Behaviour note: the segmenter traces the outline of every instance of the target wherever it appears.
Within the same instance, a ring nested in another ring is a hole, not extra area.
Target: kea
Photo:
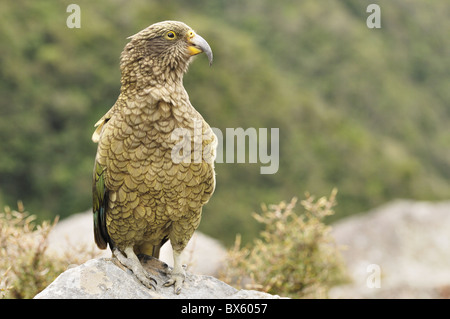
[[[180,259],[180,255],[200,223],[202,206],[208,202],[215,188],[214,163],[217,139],[212,130],[200,114],[191,104],[183,83],[183,77],[194,55],[205,52],[211,66],[213,55],[210,46],[204,39],[184,23],[175,21],[164,21],[152,25],[130,37],[120,57],[121,85],[119,97],[113,106],[96,124],[92,140],[98,144],[93,174],[93,213],[95,242],[99,248],[104,249],[109,245],[114,257],[124,266],[132,271],[139,281],[149,288],[155,288],[156,280],[143,268],[138,256],[143,255],[159,258],[160,249],[169,239],[173,250],[173,267],[164,286],[174,285],[175,293],[180,293],[185,277],[185,271]]]

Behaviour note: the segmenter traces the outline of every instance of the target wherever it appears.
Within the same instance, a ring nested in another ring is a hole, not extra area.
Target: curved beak
[[[203,52],[207,55],[209,61],[210,67],[212,64],[213,58],[213,54],[211,49],[209,45],[206,40],[199,35],[194,32],[195,31],[190,30],[187,35],[187,40],[189,44],[188,49],[189,53],[191,56],[199,54]]]

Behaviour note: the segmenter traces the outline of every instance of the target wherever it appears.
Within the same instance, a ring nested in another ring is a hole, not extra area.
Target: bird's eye
[[[169,31],[168,33],[167,31],[166,37],[167,39],[172,40],[176,38],[176,35],[174,31]]]

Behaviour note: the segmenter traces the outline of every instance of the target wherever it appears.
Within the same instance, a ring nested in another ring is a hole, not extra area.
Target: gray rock
[[[379,207],[371,211],[344,219],[333,225],[332,234],[338,244],[345,247],[343,253],[352,281],[349,285],[333,288],[330,292],[330,298],[433,298],[448,297],[450,284],[450,202],[422,202],[406,200],[397,200]],[[378,275],[378,283],[374,282]]]
[[[163,283],[168,279],[167,275],[162,271],[156,271],[152,272],[158,283],[155,291],[145,287],[134,277],[130,271],[124,270],[109,258],[99,258],[90,260],[79,266],[67,270],[58,277],[45,289],[33,298],[38,299],[157,299],[173,299],[171,298],[192,299],[196,298],[203,299],[217,299],[234,298],[245,299],[280,298],[280,297],[257,291],[247,290],[238,290],[211,276],[203,275],[197,275],[187,272],[186,279],[182,290],[180,294],[176,295],[173,287],[163,287]]]

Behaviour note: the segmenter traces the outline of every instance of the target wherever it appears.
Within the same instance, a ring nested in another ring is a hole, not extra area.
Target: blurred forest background
[[[280,163],[278,173],[271,175],[260,175],[261,164],[216,164],[217,186],[215,194],[205,207],[200,230],[230,244],[238,232],[246,242],[257,233],[258,224],[251,216],[251,212],[260,210],[260,203],[276,203],[309,192],[318,196],[328,195],[333,187],[339,188],[335,219],[361,212],[395,198],[430,200],[450,199],[450,4],[445,1],[432,0],[388,1],[334,0],[271,1],[267,0],[217,0],[175,1],[163,0],[33,1],[0,1],[0,205],[16,206],[17,200],[22,200],[27,210],[43,219],[49,219],[59,214],[62,218],[91,208],[91,178],[96,146],[91,140],[94,123],[114,104],[120,89],[119,56],[129,36],[155,22],[170,19],[186,22],[208,41],[214,52],[214,65],[209,67],[205,56],[200,56],[190,69],[184,81],[192,103],[213,128],[280,128]],[[367,5],[375,2],[381,6],[381,30],[366,27]],[[81,7],[81,29],[68,29],[66,6],[74,2]]]

